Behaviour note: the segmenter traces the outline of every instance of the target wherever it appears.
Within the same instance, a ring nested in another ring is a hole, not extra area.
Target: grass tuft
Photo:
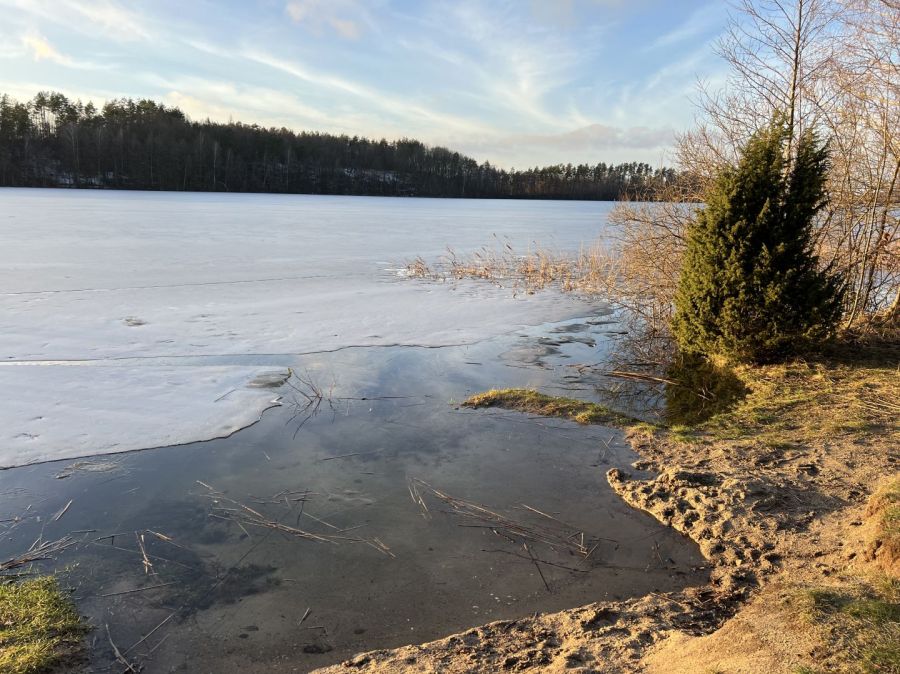
[[[47,671],[73,657],[81,650],[82,638],[86,628],[69,597],[64,594],[54,577],[48,576],[30,580],[0,584],[0,671],[9,674],[36,674]]]
[[[493,390],[471,396],[462,405],[473,408],[486,407],[496,407],[543,416],[568,419],[581,424],[596,424],[622,426],[634,424],[634,419],[599,404],[570,398],[546,395],[530,389],[491,389]]]
[[[815,630],[824,642],[831,645],[830,664],[842,671],[863,674],[900,673],[900,606],[897,602],[900,586],[896,580],[884,578],[884,582],[871,586],[823,588],[811,587],[798,589],[789,599],[794,607],[801,623]]]

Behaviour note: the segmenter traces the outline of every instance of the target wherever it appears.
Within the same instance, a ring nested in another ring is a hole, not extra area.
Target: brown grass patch
[[[870,532],[867,551],[869,555],[885,573],[896,579],[900,579],[900,475],[889,481],[873,495],[869,502],[866,513],[870,526]]]
[[[900,438],[900,427],[897,414],[888,403],[900,399],[900,373],[896,359],[866,358],[864,352],[855,360],[826,358],[816,361],[798,360],[775,365],[737,367],[734,372],[750,390],[750,394],[725,414],[714,417],[697,428],[720,440],[734,440],[751,438],[757,442],[776,447],[800,443],[830,443],[866,444],[875,436]]]

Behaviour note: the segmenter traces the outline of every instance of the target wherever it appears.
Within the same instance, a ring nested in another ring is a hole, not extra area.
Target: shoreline
[[[370,651],[350,657],[351,648],[342,651],[343,662],[312,671],[425,672],[567,671],[590,672],[745,672],[749,674],[819,672],[802,668],[824,648],[798,616],[823,596],[846,596],[871,583],[867,576],[886,556],[871,545],[874,516],[866,505],[877,484],[900,467],[898,421],[874,403],[897,398],[898,348],[892,345],[884,354],[864,348],[823,357],[817,361],[737,369],[750,393],[728,410],[692,426],[654,426],[589,402],[538,394],[526,389],[494,390],[470,396],[463,407],[498,407],[535,416],[554,416],[619,434],[622,428],[631,453],[597,467],[591,483],[605,478],[622,510],[637,509],[696,543],[712,574],[699,585],[667,591],[650,582],[630,598],[596,602],[570,609],[581,599],[576,593],[527,618],[504,612],[498,620],[426,643]],[[555,430],[541,440],[544,448],[567,450]],[[503,374],[500,370],[479,378],[482,385]],[[586,492],[567,500],[577,510]],[[472,409],[473,422],[482,414]],[[552,378],[543,383],[552,391]]]
[[[79,185],[0,185],[0,190],[48,190],[96,192],[123,192],[177,194],[213,194],[217,196],[228,195],[302,196],[307,197],[342,197],[414,200],[434,200],[477,201],[481,202],[494,201],[504,202],[513,201],[538,202],[579,202],[618,203],[624,200],[634,203],[664,203],[664,200],[652,200],[642,199],[638,201],[620,198],[612,199],[542,196],[470,196],[456,195],[446,196],[403,194],[387,194],[365,193],[346,194],[335,192],[291,192],[240,190],[192,190],[103,186]]]
[[[481,672],[510,671],[573,672],[676,672],[723,671],[748,673],[818,671],[804,668],[850,655],[828,651],[823,618],[806,604],[820,592],[856,596],[884,575],[891,582],[890,568],[879,570],[878,543],[873,543],[870,498],[900,470],[900,428],[890,414],[865,407],[865,395],[897,395],[895,346],[882,354],[864,349],[854,354],[836,354],[817,363],[795,363],[741,370],[751,392],[735,408],[691,429],[632,428],[626,436],[640,459],[632,467],[657,474],[642,480],[616,468],[606,473],[610,486],[630,506],[645,512],[695,541],[713,568],[709,585],[617,602],[597,602],[559,612],[490,623],[428,643],[367,652],[335,665],[315,670],[316,674],[347,672]],[[866,634],[845,637],[865,641]]]

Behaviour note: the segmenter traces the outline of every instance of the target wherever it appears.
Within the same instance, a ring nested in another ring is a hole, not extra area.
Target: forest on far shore
[[[106,102],[100,110],[90,102],[72,101],[60,93],[40,92],[31,101],[21,102],[0,94],[0,186],[28,186],[197,191],[220,191],[441,197],[615,200],[628,197],[646,198],[676,179],[676,171],[642,163],[557,165],[520,170],[504,170],[442,147],[431,147],[411,138],[391,141],[257,126],[238,122],[191,121],[181,110],[150,100],[120,99]]]

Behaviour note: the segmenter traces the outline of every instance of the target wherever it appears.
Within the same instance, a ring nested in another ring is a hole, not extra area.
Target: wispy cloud
[[[685,82],[695,83],[702,66],[707,61],[708,50],[704,45],[689,52],[685,53],[682,57],[663,66],[649,76],[644,82],[642,91],[647,94],[654,94],[659,95],[661,89],[671,89],[673,84],[677,87],[682,87]]]
[[[107,69],[112,66],[86,61],[78,60],[60,52],[44,36],[34,33],[22,36],[21,41],[22,45],[35,61],[47,61],[70,68],[97,70]]]
[[[586,122],[586,117],[579,112],[567,89],[596,55],[600,45],[598,38],[606,29],[605,23],[595,23],[581,32],[581,39],[576,39],[568,32],[535,20],[533,14],[522,10],[522,3],[507,1],[486,3],[469,0],[459,0],[453,3],[429,6],[416,20],[416,37],[397,43],[420,57],[447,64],[465,74],[459,96],[471,104],[499,112],[519,126],[558,130]]]
[[[113,36],[121,40],[148,40],[153,39],[154,35],[150,28],[148,19],[133,9],[133,2],[127,6],[112,0],[62,0],[62,4],[69,10],[91,25],[94,29],[98,29],[108,36]],[[56,0],[50,5],[59,5],[61,0]]]
[[[192,76],[180,76],[165,78],[150,74],[138,76],[151,86],[163,90],[162,98],[167,104],[179,107],[192,118],[225,121],[232,119],[257,123],[266,126],[298,126],[338,132],[346,131],[360,120],[346,117],[304,103],[288,91]]]
[[[352,96],[356,105],[362,103],[396,117],[402,118],[420,127],[422,123],[442,125],[446,129],[467,132],[483,132],[491,130],[488,126],[459,117],[428,108],[411,99],[396,97],[369,86],[345,78],[317,72],[295,61],[289,61],[261,51],[245,50],[241,54],[244,58],[280,71],[309,84]]]
[[[64,27],[68,33],[74,32],[94,39],[101,38],[118,42],[148,41],[155,37],[148,18],[131,7],[127,7],[113,0],[0,0],[0,8],[5,8],[9,12],[17,12],[20,17],[28,17],[32,23],[53,24]]]
[[[707,44],[724,22],[721,0],[471,0],[260,0],[254,3],[170,0],[136,3],[121,0],[0,0],[0,55],[4,90],[46,89],[156,98],[184,109],[190,116],[391,138],[416,137],[428,143],[446,145],[504,166],[573,161],[657,160],[673,133],[689,124],[693,113],[688,97],[696,79],[719,72]]]
[[[707,35],[711,32],[717,32],[723,29],[727,4],[718,0],[715,2],[709,3],[696,10],[684,21],[671,30],[660,35],[646,49],[659,49],[668,47]]]

